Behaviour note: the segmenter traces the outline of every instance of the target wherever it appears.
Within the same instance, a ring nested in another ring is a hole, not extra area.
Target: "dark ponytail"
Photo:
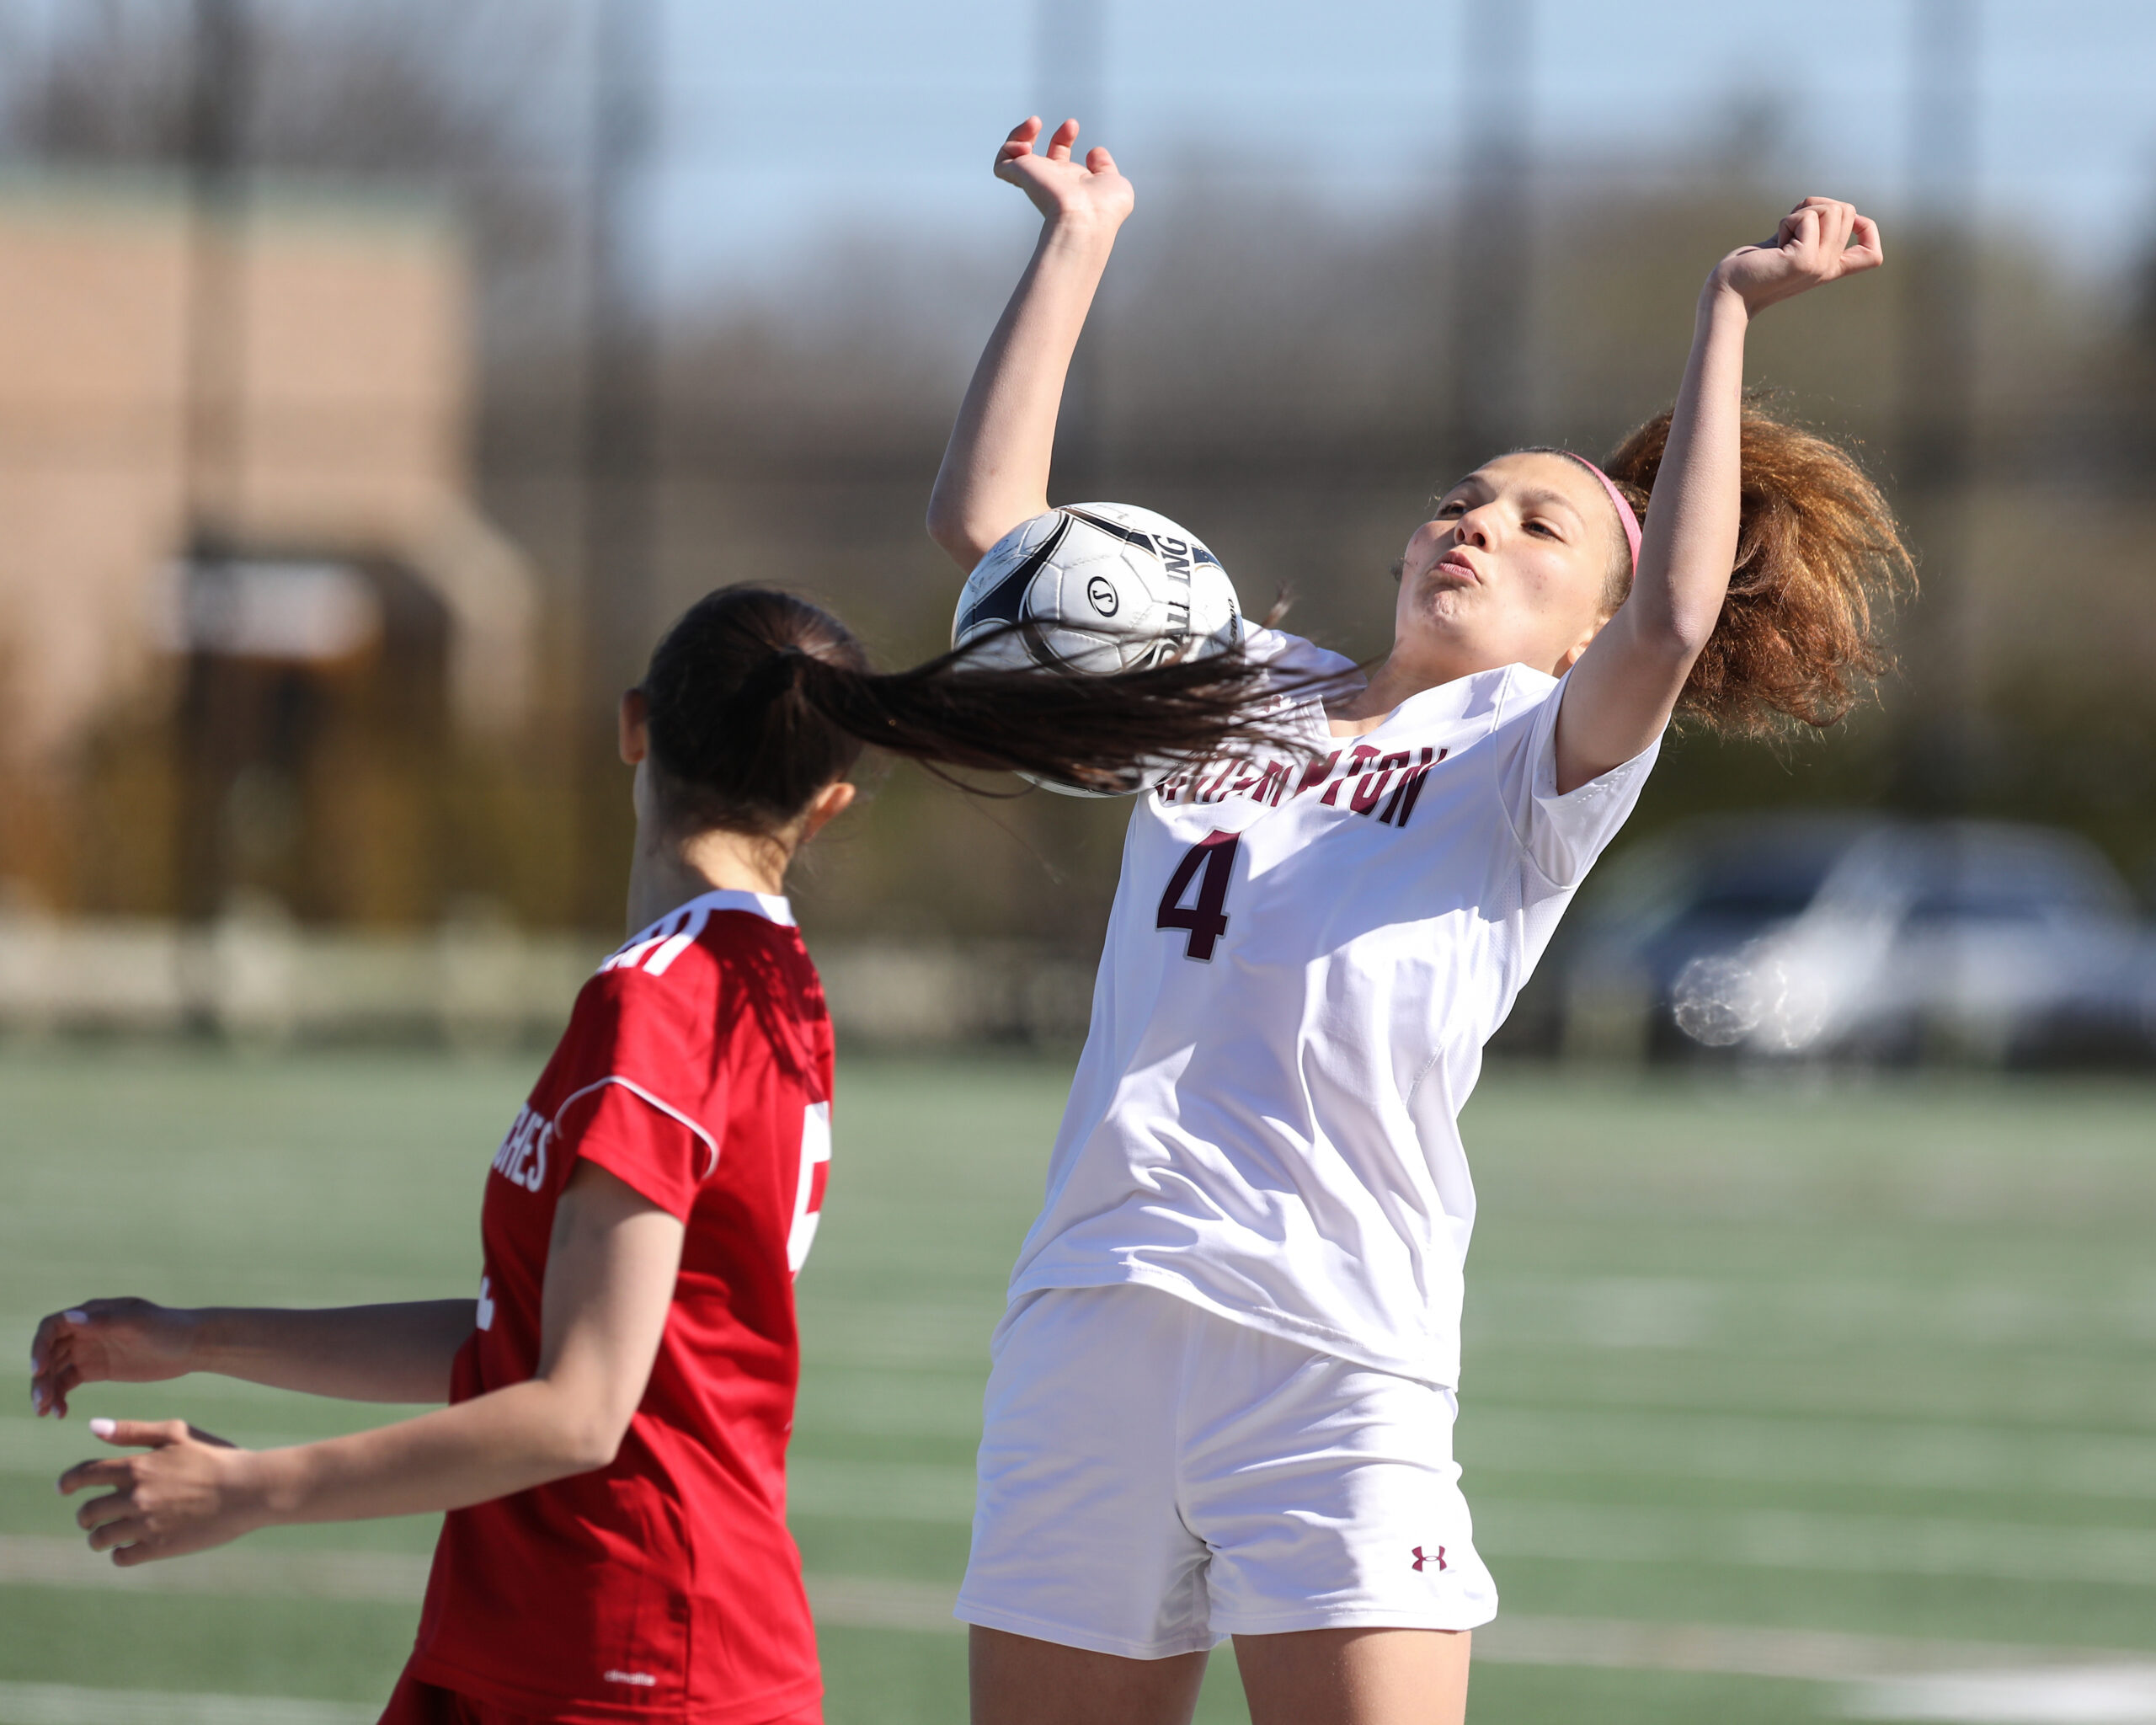
[[[1724,733],[1764,736],[1794,723],[1822,729],[1843,718],[1892,663],[1882,640],[1886,615],[1897,594],[1914,585],[1910,555],[1884,497],[1848,453],[1832,442],[1748,407],[1742,422],[1741,524],[1734,570],[1718,623],[1690,674],[1676,711]],[[1663,457],[1672,419],[1667,411],[1636,429],[1602,464],[1642,520]]]
[[[1103,791],[1134,788],[1146,761],[1208,754],[1234,737],[1266,734],[1254,714],[1260,669],[1236,654],[1193,660],[1111,677],[978,666],[979,644],[893,674],[874,673],[860,644],[838,619],[811,603],[775,590],[739,585],[707,594],[671,626],[654,649],[642,687],[648,702],[650,748],[665,804],[682,824],[771,836],[790,825],[822,788],[849,772],[866,744],[932,764],[990,771],[1019,771]]]

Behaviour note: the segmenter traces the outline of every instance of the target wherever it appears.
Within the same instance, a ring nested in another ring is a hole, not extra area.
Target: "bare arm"
[[[1711,274],[1700,296],[1694,339],[1644,529],[1630,595],[1583,652],[1568,679],[1557,730],[1557,789],[1566,793],[1640,754],[1662,732],[1694,663],[1718,622],[1737,545],[1740,510],[1740,435],[1745,336],[1750,319],[1769,305],[1839,277],[1876,267],[1884,259],[1876,225],[1847,204],[1812,197],[1796,206],[1767,243],[1732,252]]]
[[[69,1394],[82,1384],[101,1381],[149,1382],[202,1371],[325,1397],[359,1401],[414,1402],[446,1402],[453,1356],[474,1327],[475,1301],[465,1299],[315,1310],[229,1308],[172,1309],[137,1299],[99,1299],[43,1319],[33,1343],[32,1400],[38,1412],[65,1418]]]
[[[927,520],[929,534],[967,572],[1011,527],[1045,510],[1055,428],[1068,368],[1121,223],[1133,206],[1134,194],[1106,150],[1095,148],[1080,163],[1070,159],[1078,123],[1067,120],[1052,136],[1044,156],[1033,153],[1041,122],[1031,118],[1013,131],[999,152],[996,174],[1023,188],[1045,218],[1037,247],[981,357],[962,405],[931,495]]]
[[[144,1454],[83,1461],[61,1477],[62,1492],[111,1487],[77,1511],[93,1549],[115,1551],[115,1562],[128,1565],[207,1548],[268,1525],[363,1519],[462,1508],[610,1464],[645,1391],[679,1272],[683,1225],[606,1171],[586,1162],[578,1168],[558,1205],[548,1252],[538,1366],[531,1379],[404,1422],[322,1442],[262,1452],[232,1449],[176,1423],[93,1422],[92,1429],[115,1444],[149,1446]]]

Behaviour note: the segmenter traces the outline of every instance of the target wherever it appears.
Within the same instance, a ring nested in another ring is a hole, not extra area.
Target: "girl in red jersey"
[[[831,1146],[832,1038],[820,986],[781,889],[792,855],[851,802],[862,740],[928,761],[1109,784],[1150,756],[1213,747],[1237,729],[1250,674],[1219,660],[1107,680],[970,669],[956,654],[881,676],[836,618],[780,592],[736,587],[707,595],[669,630],[620,713],[622,757],[637,768],[628,941],[582,989],[563,1039],[492,1161],[483,1209],[483,1270],[477,1297],[328,1311],[170,1310],[136,1299],[97,1299],[45,1318],[35,1335],[33,1397],[39,1413],[64,1416],[72,1391],[95,1381],[147,1382],[203,1370],[350,1400],[451,1404],[397,1424],[279,1450],[243,1450],[178,1422],[92,1421],[97,1436],[143,1453],[83,1461],[61,1477],[92,1545],[123,1567],[203,1550],[268,1525],[446,1511],[414,1651],[384,1717],[403,1725],[527,1719],[746,1725],[820,1717],[814,1630],[782,1509],[798,1358],[792,1283],[814,1235]]]

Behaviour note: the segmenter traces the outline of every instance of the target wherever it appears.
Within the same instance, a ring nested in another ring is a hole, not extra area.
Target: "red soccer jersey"
[[[539,1354],[542,1282],[556,1204],[580,1156],[605,1168],[686,1224],[680,1277],[648,1388],[611,1466],[448,1514],[437,1548],[410,1674],[521,1714],[573,1722],[671,1720],[701,1725],[755,1725],[810,1707],[821,1689],[797,1548],[784,1523],[784,1462],[795,1402],[799,1353],[792,1284],[814,1235],[828,1167],[834,1049],[820,985],[783,899],[714,891],[682,906],[618,951],[582,989],[565,1034],[494,1160],[483,1208],[483,1268],[476,1329],[455,1360],[453,1402],[531,1377]]]

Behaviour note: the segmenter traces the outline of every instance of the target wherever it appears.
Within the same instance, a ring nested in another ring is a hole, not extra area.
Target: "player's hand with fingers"
[[[68,1396],[80,1385],[101,1381],[147,1382],[172,1379],[192,1370],[192,1352],[198,1326],[195,1315],[134,1298],[93,1300],[45,1317],[35,1328],[31,1348],[33,1407],[36,1414],[66,1417]]]
[[[1049,137],[1043,150],[1035,151],[1043,127],[1038,117],[1030,117],[1012,130],[999,151],[995,169],[997,177],[1021,187],[1048,222],[1118,227],[1134,207],[1134,191],[1105,148],[1092,148],[1081,158],[1074,158],[1073,149],[1081,127],[1075,119],[1065,120]]]
[[[1837,279],[1878,267],[1884,260],[1877,223],[1847,202],[1821,197],[1806,197],[1783,218],[1773,236],[1758,244],[1738,248],[1722,259],[1709,280],[1708,291],[1735,293],[1750,313]]]
[[[75,1518],[93,1551],[112,1551],[114,1563],[124,1567],[210,1548],[232,1540],[271,1520],[253,1453],[180,1421],[147,1422],[99,1419],[88,1423],[92,1434],[116,1446],[141,1446],[141,1454],[104,1456],[81,1461],[61,1474],[57,1487],[64,1496],[106,1487],[77,1508]]]

